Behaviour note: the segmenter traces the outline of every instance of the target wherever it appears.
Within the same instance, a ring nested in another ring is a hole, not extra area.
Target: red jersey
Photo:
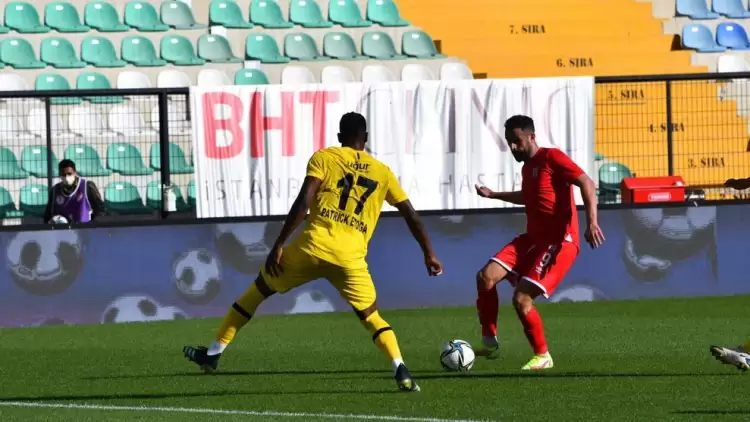
[[[572,186],[572,182],[585,172],[564,153],[558,149],[552,148],[539,148],[535,155],[522,166],[522,192],[527,218],[527,233],[536,241],[548,243],[561,243],[566,240],[579,246],[579,233],[577,213]]]

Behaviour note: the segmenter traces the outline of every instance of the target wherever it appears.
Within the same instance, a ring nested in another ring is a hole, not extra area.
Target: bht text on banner
[[[499,201],[483,201],[474,194],[474,183],[484,184],[494,190],[520,190],[520,164],[515,162],[504,139],[504,121],[513,114],[526,114],[535,119],[538,143],[543,146],[560,148],[590,175],[594,167],[594,80],[590,77],[555,78],[406,83],[283,86],[279,85],[253,86],[191,87],[194,157],[196,167],[197,211],[199,218],[280,215],[286,214],[297,194],[304,178],[308,159],[318,149],[337,145],[338,120],[345,112],[356,111],[367,117],[369,128],[368,152],[391,167],[418,210],[471,209],[509,206]]]

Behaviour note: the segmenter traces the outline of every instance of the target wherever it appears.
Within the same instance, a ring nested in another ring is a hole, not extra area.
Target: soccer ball
[[[475,359],[475,354],[470,344],[462,340],[452,340],[444,344],[442,350],[440,357],[441,364],[445,370],[456,372],[468,372],[473,366]]]
[[[219,260],[210,251],[203,249],[189,251],[176,259],[173,268],[173,283],[177,290],[179,296],[189,304],[204,305],[210,302],[219,294],[221,287],[221,268]]]
[[[146,322],[155,321],[186,319],[187,315],[178,308],[171,306],[163,306],[150,297],[138,295],[132,296],[124,296],[116,299],[108,305],[102,315],[102,323]]]
[[[68,224],[68,220],[64,217],[60,215],[55,215],[57,216],[52,217],[51,222],[54,224]]]
[[[40,296],[50,296],[58,294],[69,288],[79,275],[83,265],[83,258],[82,254],[83,242],[77,231],[73,230],[41,231],[19,232],[10,241],[7,248],[7,260],[11,278],[15,284],[29,294]]]
[[[276,234],[270,232],[275,231],[280,227],[278,223],[254,222],[250,223],[216,224],[215,229],[216,246],[222,261],[241,273],[246,274],[253,274],[259,271],[270,251],[269,245],[275,241]]]

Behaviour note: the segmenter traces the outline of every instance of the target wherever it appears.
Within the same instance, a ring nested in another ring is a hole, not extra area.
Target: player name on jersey
[[[330,220],[337,223],[349,226],[364,234],[368,234],[368,225],[362,221],[358,219],[353,216],[343,212],[325,207],[321,209],[321,216]]]

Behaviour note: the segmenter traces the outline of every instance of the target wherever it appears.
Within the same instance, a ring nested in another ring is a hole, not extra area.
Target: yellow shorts
[[[268,286],[276,292],[283,293],[314,280],[325,278],[335,287],[346,301],[357,311],[365,310],[376,302],[376,292],[372,278],[365,263],[359,268],[347,268],[335,265],[304,252],[297,245],[293,244],[284,248],[281,263],[283,271],[278,277],[274,277],[267,273],[264,267],[261,271],[261,275]]]

